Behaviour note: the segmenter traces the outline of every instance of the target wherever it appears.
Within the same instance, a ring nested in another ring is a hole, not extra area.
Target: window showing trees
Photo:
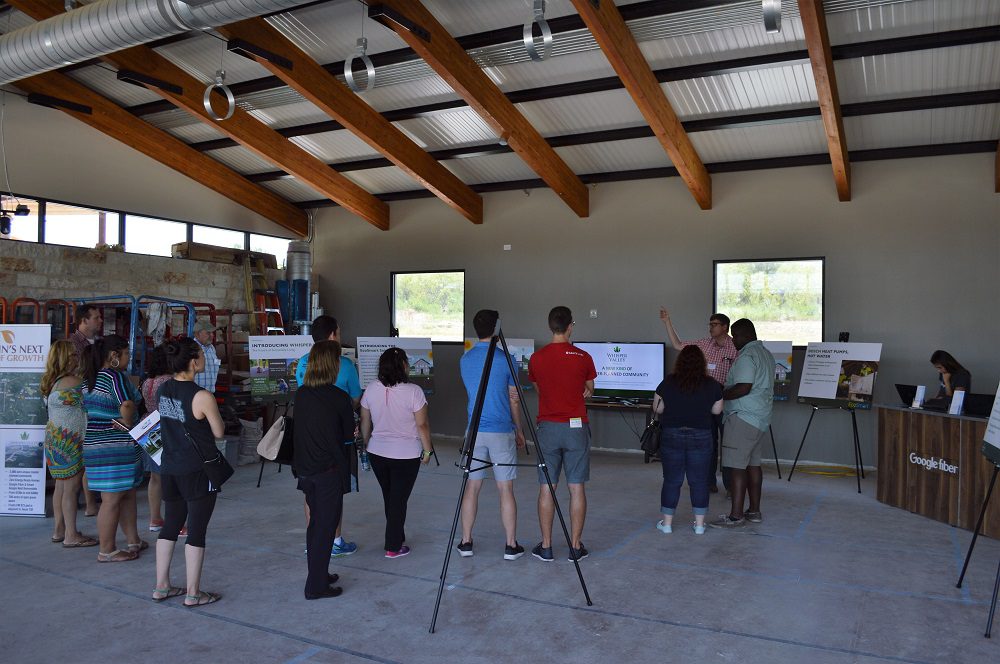
[[[462,342],[464,338],[464,271],[392,273],[392,311],[393,325],[402,337],[428,337],[437,342]]]
[[[53,202],[47,202],[45,208],[45,219],[44,223],[46,243],[91,248],[100,244],[115,245],[119,243],[119,213],[105,211]]]
[[[791,340],[795,346],[823,341],[824,289],[824,258],[819,258],[749,261],[715,261],[713,310],[727,315],[734,321],[740,318],[749,318],[754,324],[760,340]]]
[[[170,257],[173,244],[186,242],[187,238],[187,224],[128,214],[126,220],[125,252],[138,253]]]
[[[33,242],[38,242],[39,238],[38,216],[39,210],[39,201],[22,197],[3,195],[0,199],[2,203],[2,209],[11,214],[4,215],[10,219],[10,229],[8,233],[0,235],[1,238]],[[18,205],[28,206],[29,214],[20,216],[13,214]]]
[[[192,232],[192,238],[193,242],[228,248],[243,250],[245,241],[245,233],[238,231],[199,225],[193,225]]]

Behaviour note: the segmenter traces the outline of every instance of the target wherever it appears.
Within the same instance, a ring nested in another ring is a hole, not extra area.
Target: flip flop
[[[148,542],[144,540],[140,540],[140,542],[136,543],[131,543],[127,544],[128,551],[137,554],[141,551],[145,550],[149,548]]]
[[[159,588],[154,589],[153,594],[152,601],[157,602],[161,602],[169,598],[178,596],[185,594],[186,590],[183,588],[171,586],[163,589]]]
[[[188,608],[192,608],[206,605],[217,602],[222,598],[221,594],[202,591],[197,595],[186,595],[186,597],[183,605]],[[188,601],[197,601],[193,604],[189,604]]]
[[[116,550],[109,553],[103,553],[99,552],[97,559],[99,563],[110,563],[130,561],[134,560],[138,558],[138,553],[127,551]]]
[[[63,548],[75,548],[90,547],[98,545],[98,540],[94,538],[85,536],[76,542],[63,542]]]
[[[49,540],[53,543],[61,543],[64,541],[64,537],[60,537],[52,536]]]

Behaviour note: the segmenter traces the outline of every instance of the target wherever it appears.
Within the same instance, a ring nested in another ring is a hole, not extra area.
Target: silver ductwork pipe
[[[99,0],[0,37],[0,84],[12,83],[23,78],[112,53],[120,50],[196,29],[206,29],[261,15],[287,10],[305,3],[309,0],[156,0]]]

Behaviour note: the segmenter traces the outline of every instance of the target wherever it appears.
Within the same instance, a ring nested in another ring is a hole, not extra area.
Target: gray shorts
[[[537,429],[538,437],[537,445],[549,470],[549,475],[553,485],[558,483],[561,470],[565,467],[566,481],[571,484],[581,484],[589,481],[590,461],[590,427],[585,422],[581,428],[570,428],[569,423],[560,423],[543,421],[538,423]],[[538,474],[539,484],[546,484],[545,475],[539,467]]]
[[[480,432],[477,435],[470,468],[477,469],[469,473],[469,480],[481,480],[487,478],[489,468],[483,467],[485,462],[491,462],[495,464],[517,464],[517,453],[515,437],[513,432],[505,433]],[[492,467],[494,478],[498,481],[509,481],[517,478],[517,467],[504,465]]]
[[[765,431],[758,429],[741,419],[736,414],[725,420],[722,441],[722,465],[729,468],[744,469],[750,466],[761,466],[761,446]]]

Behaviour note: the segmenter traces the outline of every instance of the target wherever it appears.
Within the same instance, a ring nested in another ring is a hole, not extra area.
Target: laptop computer
[[[985,418],[989,418],[991,413],[995,397],[993,394],[971,393],[966,393],[963,404],[963,414],[974,417]]]

